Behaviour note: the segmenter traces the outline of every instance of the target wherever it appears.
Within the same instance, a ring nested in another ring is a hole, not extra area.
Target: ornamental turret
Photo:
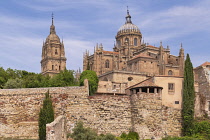
[[[63,40],[61,43],[60,39],[56,33],[54,23],[54,19],[52,14],[52,24],[50,27],[50,33],[46,39],[43,43],[42,52],[41,68],[41,72],[43,75],[47,75],[52,76],[59,73],[66,68],[66,60],[64,47]]]

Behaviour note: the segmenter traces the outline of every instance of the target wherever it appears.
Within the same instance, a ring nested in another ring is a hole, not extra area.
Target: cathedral
[[[175,56],[170,54],[170,50],[168,46],[164,48],[161,42],[159,47],[156,47],[142,41],[142,35],[138,27],[132,23],[131,16],[127,10],[127,16],[124,18],[126,19],[125,24],[120,27],[115,38],[116,38],[116,43],[113,48],[113,51],[105,51],[101,43],[100,45],[97,44],[94,50],[94,54],[90,55],[86,52],[84,56],[83,65],[83,70],[86,70],[90,66],[90,70],[94,70],[97,74],[99,76],[105,73],[116,70],[125,71],[140,72],[149,73],[153,75],[170,75],[183,76],[184,60],[184,51],[181,44],[179,56]]]
[[[52,76],[59,73],[66,68],[66,60],[64,46],[63,39],[61,43],[60,39],[56,33],[54,24],[53,15],[52,16],[52,24],[50,27],[50,33],[46,39],[43,43],[42,52],[41,69],[42,76],[43,75],[47,75]]]
[[[146,94],[155,93],[161,96],[162,104],[166,106],[181,109],[182,99],[182,85],[183,81],[184,61],[185,57],[184,54],[184,50],[181,43],[178,56],[171,55],[169,46],[164,47],[161,42],[159,47],[152,46],[142,40],[142,34],[139,28],[132,22],[130,13],[127,9],[127,14],[125,18],[125,24],[120,27],[115,38],[116,40],[116,44],[114,44],[113,51],[106,51],[101,43],[100,45],[97,44],[94,49],[94,53],[90,55],[87,50],[84,54],[83,63],[83,70],[91,69],[97,73],[99,80],[99,84],[97,94],[112,94],[116,95],[135,94],[140,95]]]

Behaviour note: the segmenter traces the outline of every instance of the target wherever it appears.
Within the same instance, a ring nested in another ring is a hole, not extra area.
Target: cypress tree
[[[52,101],[49,94],[49,90],[45,95],[45,98],[43,102],[43,108],[40,109],[39,118],[39,139],[41,140],[45,140],[46,138],[46,124],[48,123],[52,123],[50,122],[54,121],[54,112],[52,104]]]
[[[182,111],[183,125],[183,135],[188,135],[188,136],[192,135],[193,130],[194,114],[194,101],[195,97],[194,86],[194,82],[193,67],[190,58],[189,54],[188,53],[185,61],[184,74],[184,80],[183,97],[183,107]]]

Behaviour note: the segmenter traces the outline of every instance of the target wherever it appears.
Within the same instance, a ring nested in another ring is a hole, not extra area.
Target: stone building
[[[195,68],[194,68],[195,86],[196,95],[195,110],[195,115],[196,117],[200,117],[204,115],[208,115],[210,118],[210,62],[206,62],[201,65]]]
[[[96,71],[97,75],[99,76],[105,73],[116,70],[125,71],[130,71],[138,73],[143,73],[141,72],[148,73],[154,75],[166,75],[183,76],[184,60],[184,51],[181,44],[179,56],[175,56],[170,54],[170,50],[168,46],[164,48],[161,42],[159,47],[156,47],[142,41],[142,35],[138,27],[132,23],[131,17],[128,10],[127,13],[126,20],[125,24],[120,27],[115,38],[116,38],[116,43],[113,48],[113,51],[105,51],[102,44],[99,45],[97,44],[94,50],[94,54],[90,55],[86,52],[84,55],[83,64],[83,70],[86,70],[89,64],[90,69]]]
[[[178,56],[171,55],[170,52],[169,46],[163,48],[162,41],[159,47],[156,47],[142,41],[142,35],[138,27],[132,23],[131,17],[128,10],[125,19],[126,19],[125,24],[120,27],[115,38],[116,38],[116,43],[114,46],[113,51],[105,51],[102,44],[96,46],[94,50],[94,54],[90,55],[87,51],[84,55],[83,66],[83,70],[86,70],[88,66],[92,70],[96,71],[99,78],[98,94],[128,94],[157,93],[157,89],[150,85],[158,85],[158,89],[162,89],[160,94],[161,96],[162,104],[171,107],[181,109],[182,95],[183,72],[184,70],[184,50],[181,44]],[[152,78],[153,79],[149,84],[141,88],[145,89],[140,91],[141,87],[132,88],[133,86],[143,82],[143,81],[147,81]]]
[[[53,19],[53,15],[52,17],[52,24],[50,27],[50,33],[46,39],[43,43],[42,52],[41,68],[41,72],[43,75],[47,75],[52,76],[59,73],[60,71],[65,69],[66,67],[66,60],[64,46],[63,39],[61,43],[59,36],[56,33]]]

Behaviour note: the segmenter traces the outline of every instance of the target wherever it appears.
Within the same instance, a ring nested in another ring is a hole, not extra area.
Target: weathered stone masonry
[[[130,96],[126,95],[102,95],[88,96],[88,89],[86,85],[82,87],[67,87],[45,88],[23,89],[16,89],[0,90],[0,137],[37,138],[38,136],[38,114],[44,98],[44,94],[49,90],[50,94],[52,97],[53,103],[55,110],[55,117],[57,117],[64,114],[67,121],[66,129],[70,132],[78,120],[82,120],[86,126],[88,126],[98,131],[98,133],[112,133],[119,136],[123,132],[129,132],[130,129],[138,132],[142,138],[150,138],[153,136],[157,139],[165,135],[180,135],[181,126],[180,117],[180,110],[176,110],[162,106],[161,103],[161,99],[160,95],[134,95]]]

